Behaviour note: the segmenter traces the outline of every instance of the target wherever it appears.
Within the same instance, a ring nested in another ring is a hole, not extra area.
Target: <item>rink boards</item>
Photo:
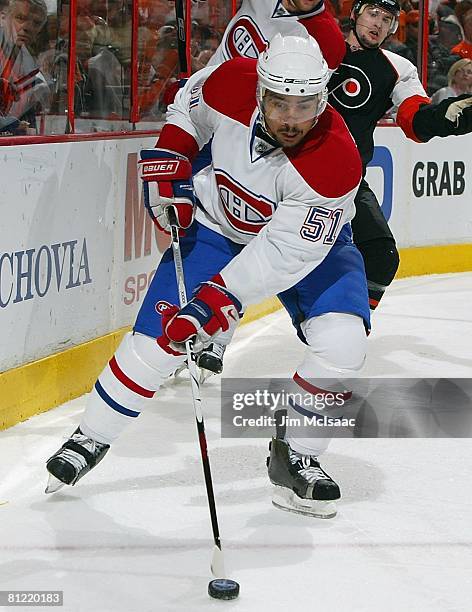
[[[136,151],[155,145],[155,137],[114,138],[114,139],[4,147],[0,165],[3,178],[0,199],[2,238],[0,246],[0,309],[2,338],[0,357],[0,430],[85,392],[113,351],[124,330],[132,323],[160,257],[167,245],[167,236],[157,232],[145,213],[136,171]],[[470,137],[449,138],[419,145],[407,140],[397,127],[377,128],[375,156],[367,177],[378,196],[401,250],[401,266],[399,276],[472,270],[471,155]],[[257,317],[278,308],[274,299],[260,307],[255,307],[249,316]]]

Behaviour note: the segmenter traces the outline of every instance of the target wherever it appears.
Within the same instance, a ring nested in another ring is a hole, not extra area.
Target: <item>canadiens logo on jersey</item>
[[[155,306],[156,312],[164,316],[165,316],[175,309],[175,306],[165,301],[158,301]]]
[[[239,18],[232,26],[228,34],[226,41],[226,50],[229,56],[233,58],[240,56],[248,58],[257,59],[259,55],[266,47],[267,43],[256,23],[251,17],[246,15]]]
[[[276,204],[260,195],[255,194],[244,187],[233,179],[226,173],[220,169],[215,169],[215,176],[218,187],[219,196],[227,219],[231,226],[238,231],[246,234],[253,235],[257,234],[270,220],[276,207]]]
[[[353,109],[362,107],[370,100],[372,93],[372,85],[366,73],[359,67],[348,64],[342,63],[338,69],[332,76],[328,84],[330,103],[334,99],[338,104],[344,107]]]

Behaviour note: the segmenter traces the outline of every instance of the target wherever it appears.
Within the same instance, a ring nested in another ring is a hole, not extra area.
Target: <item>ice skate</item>
[[[317,458],[309,455],[302,455],[292,450],[285,440],[274,438],[270,444],[270,455],[267,459],[269,478],[275,486],[272,499],[273,505],[280,509],[296,513],[313,516],[319,518],[332,518],[337,514],[335,501],[341,497],[338,485],[333,480],[321,467]]]
[[[84,435],[78,427],[73,434],[57,452],[48,459],[46,466],[50,476],[45,492],[50,493],[56,492],[66,484],[73,485],[101,461],[109,449],[109,445],[98,442]]]
[[[198,367],[215,374],[220,374],[223,370],[223,358],[226,346],[213,342],[205,348],[197,355],[196,362]]]
[[[199,381],[201,385],[214,374],[220,374],[223,369],[223,356],[226,349],[226,346],[215,343],[211,343],[208,347],[204,348],[201,352],[197,354],[195,360],[199,370]],[[175,371],[174,376],[175,378],[179,378],[188,368],[187,360]]]

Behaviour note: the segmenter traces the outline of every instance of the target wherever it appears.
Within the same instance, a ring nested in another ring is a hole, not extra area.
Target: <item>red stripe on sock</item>
[[[134,392],[144,397],[148,398],[152,398],[156,391],[151,391],[144,388],[135,382],[126,375],[120,368],[114,356],[109,363],[111,369],[113,373],[120,382],[128,388]]]
[[[372,298],[369,298],[369,302],[370,308],[374,309],[378,306],[379,302],[379,300],[376,300]]]
[[[319,388],[313,385],[304,379],[296,372],[293,377],[294,382],[300,386],[303,390],[314,395],[319,394],[329,394],[333,395],[334,394],[338,396],[341,395],[343,400],[349,400],[352,396],[352,392],[349,391],[344,393],[340,392],[330,391]]]

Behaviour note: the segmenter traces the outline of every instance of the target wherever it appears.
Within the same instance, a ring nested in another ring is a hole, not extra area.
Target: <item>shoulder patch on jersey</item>
[[[314,191],[327,198],[334,198],[342,196],[354,189],[361,179],[362,171],[361,159],[354,141],[341,115],[329,105],[304,142],[297,147],[284,149],[285,154],[299,174]]]
[[[232,58],[243,57],[257,60],[259,54],[264,50],[267,45],[267,41],[264,37],[256,21],[249,15],[240,15],[237,19],[231,26],[226,35],[225,48],[228,57]]]
[[[398,79],[401,79],[404,75],[412,72],[412,70],[416,70],[416,67],[407,59],[391,51],[384,49],[379,49],[392,66],[397,74]]]
[[[203,85],[202,92],[206,104],[216,111],[245,125],[249,126],[252,115],[257,105],[256,98],[256,87],[257,83],[256,60],[245,58],[235,58],[224,63],[211,74]]]

